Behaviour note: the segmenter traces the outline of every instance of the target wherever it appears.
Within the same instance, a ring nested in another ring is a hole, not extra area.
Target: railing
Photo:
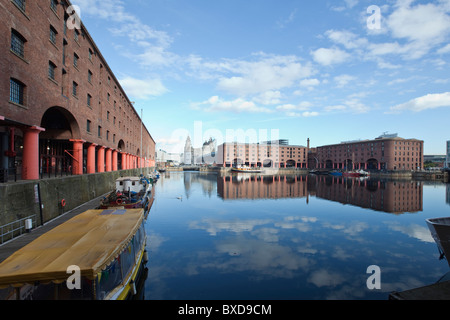
[[[37,218],[36,214],[13,222],[2,226],[0,226],[0,244],[2,244],[15,238],[21,235],[26,231],[25,226],[25,221],[27,220],[31,220],[32,222],[32,226],[36,227]]]

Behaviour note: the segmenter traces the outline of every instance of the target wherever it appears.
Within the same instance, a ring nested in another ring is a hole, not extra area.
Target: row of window
[[[88,133],[92,133],[92,122],[89,120],[87,120],[86,127],[86,129]],[[98,132],[97,130],[98,136],[98,138],[102,139],[103,129],[101,126],[98,126]],[[110,132],[108,129],[106,132],[106,140],[109,141],[110,139]],[[116,134],[113,134],[113,143],[116,143]]]

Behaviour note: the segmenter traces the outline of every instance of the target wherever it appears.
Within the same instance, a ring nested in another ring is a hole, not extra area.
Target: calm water
[[[230,177],[190,172],[180,173],[166,172],[157,183],[155,201],[147,222],[148,247],[150,259],[148,277],[145,284],[145,300],[192,300],[303,299],[387,299],[390,292],[405,290],[435,283],[450,270],[446,260],[439,260],[439,253],[425,222],[427,218],[450,216],[449,185],[406,181],[394,182],[310,176]],[[381,268],[381,290],[368,290],[366,283],[368,277],[367,268],[374,264]]]

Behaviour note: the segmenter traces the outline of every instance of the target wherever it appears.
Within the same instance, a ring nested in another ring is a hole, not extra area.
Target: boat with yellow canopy
[[[3,291],[3,298],[10,300],[121,300],[130,299],[135,293],[135,283],[141,274],[148,259],[145,251],[146,239],[144,214],[143,209],[122,210],[117,208],[107,210],[89,210],[73,218],[50,231],[16,252],[0,265],[0,291]]]

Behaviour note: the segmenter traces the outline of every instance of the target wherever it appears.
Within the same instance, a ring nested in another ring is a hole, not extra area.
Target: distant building
[[[159,149],[156,153],[156,161],[158,166],[168,166],[169,164],[178,165],[181,163],[181,154],[177,153],[169,153],[161,149]]]
[[[186,165],[192,165],[194,161],[193,160],[194,153],[190,137],[188,135],[186,142],[184,150],[184,158],[183,163]]]
[[[211,138],[203,144],[202,149],[202,161],[201,159],[202,164],[207,164],[211,165],[215,163],[216,163],[216,161],[217,141],[215,139]]]
[[[260,143],[239,143],[235,142],[222,144],[218,148],[217,164],[226,167],[236,167],[240,166],[257,167],[286,168],[308,168],[308,147],[302,146],[297,146],[289,145],[288,140],[277,140]]]
[[[445,168],[450,168],[450,141],[447,141],[446,156]]]
[[[185,146],[184,153],[184,157],[183,157],[185,165],[191,165],[214,164],[216,161],[216,152],[217,144],[216,140],[212,138],[204,143],[201,148],[193,148],[191,140],[188,135]]]
[[[414,170],[422,170],[424,163],[424,141],[413,139],[406,139],[398,137],[397,134],[389,135],[386,134],[372,140],[363,140],[343,142],[339,144],[317,147],[317,157],[316,155],[318,168],[325,169],[346,169],[351,170],[355,169],[376,170],[385,170],[396,171],[405,170],[409,171]]]

